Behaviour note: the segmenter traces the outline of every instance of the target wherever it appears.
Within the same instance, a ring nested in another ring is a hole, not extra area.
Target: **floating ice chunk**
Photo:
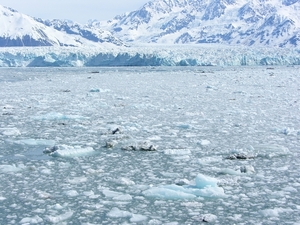
[[[33,216],[35,217],[27,217],[22,219],[19,223],[22,224],[39,224],[43,222],[43,219],[38,216]]]
[[[165,151],[164,149],[164,154],[169,155],[187,155],[191,154],[191,151],[188,149],[166,149]]]
[[[217,187],[218,180],[215,178],[210,177],[202,174],[198,174],[196,178],[195,179],[195,183],[197,188],[205,188],[206,186]]]
[[[113,191],[106,189],[101,192],[107,197],[112,198],[117,197],[123,194],[123,193]]]
[[[181,186],[175,185],[166,185],[164,186],[151,188],[143,192],[144,196],[164,199],[190,199],[201,196],[204,197],[224,197],[226,196],[223,189],[217,185],[218,181],[217,179],[200,174],[196,177],[194,184],[195,182],[195,185],[185,185]]]
[[[127,178],[123,177],[122,177],[118,179],[115,179],[114,181],[116,184],[129,186],[130,185],[135,185],[135,182]]]
[[[50,169],[44,168],[46,169],[42,169],[40,172],[43,174],[50,175],[52,173]]]
[[[206,146],[211,144],[212,143],[208,140],[201,140],[199,144],[202,146]]]
[[[243,173],[255,173],[254,167],[250,165],[245,165],[247,166],[241,166],[240,168],[240,172]]]
[[[96,88],[92,88],[92,90],[91,88],[89,92],[91,92],[98,93],[96,92],[102,93],[106,93],[112,91],[110,89],[106,89]]]
[[[53,151],[48,154],[54,157],[76,157],[88,155],[96,153],[92,147],[83,147],[77,146],[59,145],[57,146],[55,146]],[[43,153],[49,153],[47,152],[43,151],[45,152]]]
[[[188,124],[178,124],[177,127],[183,129],[189,129],[192,127]]]
[[[122,150],[131,151],[155,151],[157,150],[156,146],[155,146],[149,142],[147,141],[143,142],[142,142],[135,144],[124,147],[122,147]]]
[[[202,220],[200,221],[205,222],[213,222],[217,220],[217,216],[216,216],[212,214],[206,214],[202,215]]]
[[[87,117],[80,116],[76,115],[66,115],[59,113],[54,112],[50,112],[50,113],[43,115],[33,117],[33,119],[40,120],[78,120],[87,119]]]
[[[169,185],[167,186],[150,188],[142,193],[147,197],[151,197],[165,199],[176,199],[174,200],[181,199],[192,199],[196,197],[196,195],[188,193],[185,192],[185,188],[175,185]]]
[[[73,212],[72,211],[68,211],[70,212],[67,212],[63,214],[56,216],[46,216],[47,221],[51,223],[59,223],[69,219],[73,216]]]
[[[92,89],[88,92],[96,92],[94,93],[99,92],[101,91],[98,89]]]
[[[48,193],[44,191],[36,191],[36,195],[37,194],[39,198],[43,199],[47,199],[51,198],[51,194]]]
[[[148,223],[148,225],[159,225],[164,224],[162,222],[156,219],[151,219]]]
[[[73,179],[69,179],[68,182],[72,184],[78,184],[87,182],[88,178],[87,180],[87,177],[83,176],[81,177],[74,177]]]
[[[18,172],[24,170],[24,167],[23,166],[7,165],[0,165],[0,173],[13,173]]]
[[[0,128],[0,134],[7,136],[16,136],[21,135],[21,131],[20,133],[19,129],[15,128]]]
[[[176,179],[175,182],[175,184],[181,186],[185,185],[189,185],[190,183],[190,181],[186,179]]]
[[[208,164],[210,165],[214,163],[218,163],[218,162],[222,161],[222,157],[220,156],[216,156],[210,157],[212,156],[208,156],[206,157],[202,157],[199,159],[198,160],[199,163],[203,165],[207,165]]]
[[[2,201],[6,200],[6,198],[1,196],[0,197],[0,201]]]
[[[255,173],[255,171],[253,167],[254,166],[248,165],[246,166],[241,166],[239,170],[235,170],[227,168],[221,169],[222,170],[218,173],[222,174],[237,175],[243,175]]]
[[[240,170],[235,170],[227,168],[222,169],[220,170],[219,174],[224,175],[226,174],[231,175],[242,175],[242,174]]]
[[[292,192],[290,193],[294,192],[295,193],[299,191],[295,188],[290,186],[288,186],[282,189],[282,190],[286,192]]]
[[[46,146],[51,146],[55,145],[55,141],[54,140],[38,139],[25,139],[21,140],[18,140],[13,143],[24,145],[37,146],[35,145],[39,146],[37,145]]]
[[[79,195],[77,191],[75,190],[68,190],[70,191],[66,191],[65,194],[69,197],[75,197]]]
[[[235,160],[242,160],[251,159],[255,158],[255,156],[250,154],[242,153],[235,153],[227,157],[226,158],[226,159]]]
[[[115,207],[113,208],[112,208],[110,212],[107,213],[107,216],[113,218],[119,218],[128,217],[132,217],[132,213],[129,213],[131,212],[121,210]]]
[[[268,217],[278,217],[280,213],[289,213],[294,211],[290,208],[285,208],[277,207],[279,208],[268,209],[262,210],[261,213],[263,216]]]
[[[114,197],[113,196],[113,200],[118,201],[131,201],[132,200],[132,196],[128,194],[123,194],[125,195],[121,195]]]
[[[132,214],[132,217],[130,218],[130,222],[135,223],[137,223],[148,219],[148,217],[143,215],[137,214]]]
[[[111,141],[107,141],[105,147],[108,148],[112,148],[119,143],[115,140],[109,140]]]
[[[254,146],[254,151],[258,156],[263,157],[271,158],[276,157],[282,156],[290,154],[290,152],[288,148],[280,145],[272,144],[274,145],[265,144],[263,145]]]

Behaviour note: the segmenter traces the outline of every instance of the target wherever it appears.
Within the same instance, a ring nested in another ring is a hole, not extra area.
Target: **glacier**
[[[300,48],[255,48],[247,47],[205,44],[197,45],[139,45],[128,47],[116,47],[109,44],[104,44],[100,47],[57,47],[53,46],[49,47],[9,47],[0,48],[0,67],[84,67],[117,66],[239,66],[268,65],[300,65]]]

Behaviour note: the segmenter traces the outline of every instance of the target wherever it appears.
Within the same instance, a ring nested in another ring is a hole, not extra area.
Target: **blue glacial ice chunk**
[[[91,147],[70,146],[66,145],[57,145],[59,146],[55,146],[54,151],[53,151],[48,155],[55,157],[64,157],[71,158],[76,157],[89,155],[95,153],[94,149]]]
[[[166,186],[150,188],[142,193],[147,197],[152,197],[164,199],[173,199],[175,200],[180,199],[192,199],[196,197],[196,195],[188,193],[186,193],[186,189],[184,187],[175,185],[168,185]]]
[[[147,190],[142,193],[147,197],[150,197],[164,199],[175,199],[179,200],[184,199],[190,199],[198,197],[226,197],[225,193],[223,188],[218,186],[218,180],[214,178],[205,175],[199,174],[196,178],[194,183],[196,184],[192,185],[187,185],[179,186],[174,184],[170,185],[166,185],[158,187],[154,187]]]
[[[37,146],[51,146],[55,145],[55,141],[54,140],[38,139],[24,139],[20,140],[14,141],[14,143],[22,145]]]
[[[218,180],[215,178],[210,177],[202,174],[198,174],[196,178],[195,179],[196,187],[199,188],[205,188],[206,186],[217,187]]]

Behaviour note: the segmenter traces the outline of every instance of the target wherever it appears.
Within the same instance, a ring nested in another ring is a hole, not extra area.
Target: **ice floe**
[[[163,199],[174,199],[172,200],[181,199],[192,199],[198,197],[207,197],[211,198],[216,197],[226,197],[225,193],[223,188],[218,186],[218,181],[216,178],[210,177],[199,173],[195,179],[194,184],[178,186],[179,185],[165,185],[157,187],[153,187],[143,192],[146,197],[151,197]]]
[[[91,147],[72,146],[63,144],[61,145],[57,145],[53,147],[44,149],[44,153],[54,157],[76,157],[90,155],[95,153],[95,150]]]

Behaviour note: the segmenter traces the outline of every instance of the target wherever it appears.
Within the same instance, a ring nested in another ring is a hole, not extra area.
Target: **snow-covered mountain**
[[[42,23],[49,27],[51,27],[59,31],[61,31],[71,35],[77,35],[94,42],[103,43],[112,43],[118,46],[120,46],[124,45],[122,41],[119,39],[115,37],[108,31],[106,31],[100,28],[95,26],[91,23],[88,25],[83,25],[70,21],[65,20],[65,21],[54,19],[56,20],[48,20],[36,19],[37,21]]]
[[[184,43],[213,43],[234,44],[250,46],[277,46],[284,47],[300,45],[300,0],[152,0],[136,11],[117,16],[112,20],[100,23],[102,28],[110,31],[113,35],[118,37],[124,41],[139,43],[161,43],[165,44]]]
[[[41,20],[33,18],[9,8],[0,5],[0,47],[11,46],[96,46],[100,43],[110,43],[119,45],[123,45],[121,41],[113,37],[109,32],[105,32],[100,29],[96,29],[84,28],[78,25],[74,24],[68,28],[64,26],[64,22],[55,21],[57,22],[45,22]]]

